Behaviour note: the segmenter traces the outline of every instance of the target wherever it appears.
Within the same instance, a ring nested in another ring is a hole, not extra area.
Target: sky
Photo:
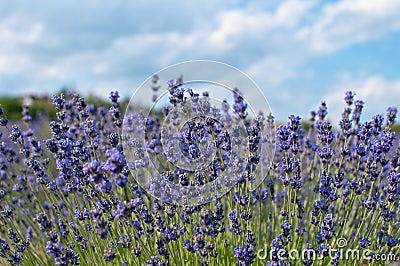
[[[64,87],[74,88],[83,95],[93,94],[106,98],[111,90],[118,90],[123,97],[130,97],[143,81],[154,73],[172,64],[190,60],[214,60],[229,64],[241,70],[254,80],[266,97],[277,120],[284,120],[292,113],[307,119],[311,110],[315,110],[323,99],[327,102],[330,120],[337,121],[344,106],[344,93],[348,90],[355,91],[357,99],[365,101],[364,121],[376,113],[384,114],[388,106],[400,106],[400,0],[341,0],[337,1],[295,0],[277,1],[251,0],[147,1],[121,1],[46,1],[0,0],[0,97],[55,93]]]

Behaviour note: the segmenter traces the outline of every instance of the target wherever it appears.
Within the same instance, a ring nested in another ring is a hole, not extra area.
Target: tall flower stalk
[[[227,128],[243,122],[247,134],[245,170],[234,179],[235,185],[225,196],[199,206],[177,206],[154,198],[137,184],[125,157],[122,136],[123,119],[118,92],[111,92],[109,106],[92,106],[77,94],[57,95],[52,98],[57,114],[49,125],[50,134],[44,140],[37,137],[28,105],[23,107],[22,121],[9,121],[0,107],[1,142],[0,147],[0,263],[16,265],[236,265],[352,265],[366,259],[373,265],[379,263],[375,259],[383,254],[393,253],[399,258],[400,211],[400,153],[399,142],[391,128],[395,123],[397,108],[388,108],[386,117],[377,115],[364,122],[361,118],[363,102],[355,99],[355,93],[347,92],[345,96],[346,105],[338,125],[333,125],[327,121],[328,107],[324,101],[308,122],[295,115],[288,116],[288,122],[276,128],[273,114],[260,115],[256,120],[248,117],[245,96],[238,90],[234,90],[232,106],[225,99],[220,107],[210,106],[208,93],[200,95],[182,85],[181,78],[168,83],[170,102],[175,108],[187,100],[193,108],[200,106],[214,112],[219,121],[200,117],[185,124],[179,135],[179,149],[187,157],[195,161],[210,150],[201,148],[207,138],[217,144],[211,148],[217,155],[206,170],[195,169],[189,174],[171,166],[176,155],[164,154],[161,136],[162,117],[169,117],[168,124],[178,123],[172,109],[165,109],[157,115],[146,117],[128,117],[130,124],[144,125],[146,132],[145,146],[140,148],[136,142],[129,143],[139,155],[146,152],[154,155],[152,162],[145,158],[135,161],[135,167],[147,167],[151,164],[170,168],[161,178],[183,186],[200,186],[218,179],[234,156],[231,149],[234,138],[228,135]],[[262,142],[277,146],[274,158],[259,157],[258,150]],[[368,258],[345,258],[346,249],[370,250]],[[268,176],[257,189],[250,189],[256,173]],[[158,78],[154,76],[152,88],[155,94],[160,88]],[[227,112],[230,108],[234,110],[235,118]],[[308,256],[300,256],[306,250]]]

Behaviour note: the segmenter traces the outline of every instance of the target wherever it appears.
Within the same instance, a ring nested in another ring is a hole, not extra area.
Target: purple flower
[[[323,121],[327,115],[328,114],[327,111],[327,106],[325,102],[321,102],[321,104],[318,109],[317,114],[319,118],[319,120]]]
[[[66,102],[65,100],[65,96],[62,94],[61,93],[60,97],[56,95],[54,95],[52,99],[57,111],[61,111],[63,109]]]
[[[370,239],[360,237],[360,238],[359,242],[361,247],[364,248],[365,248],[371,245],[370,241],[368,240]]]
[[[353,120],[355,125],[358,125],[360,120],[361,115],[363,107],[364,107],[364,102],[360,100],[357,100],[354,102],[355,108],[353,112],[353,115],[352,120]]]
[[[247,108],[247,104],[244,99],[240,91],[236,88],[235,87],[234,94],[234,102],[233,108],[236,114],[242,119],[246,118],[247,114],[246,110]]]
[[[353,104],[353,100],[354,100],[355,93],[351,91],[348,91],[344,94],[346,94],[345,98],[344,98],[347,105],[350,106]]]
[[[395,122],[396,117],[397,113],[397,108],[393,107],[389,107],[387,110],[387,118],[386,125],[389,126],[393,125]]]
[[[110,95],[110,100],[114,103],[116,103],[117,102],[119,97],[120,97],[118,91],[114,91],[116,92],[111,92]]]
[[[116,179],[116,184],[121,187],[125,187],[126,186],[128,182],[128,178],[123,176],[121,177],[122,176],[118,176]]]

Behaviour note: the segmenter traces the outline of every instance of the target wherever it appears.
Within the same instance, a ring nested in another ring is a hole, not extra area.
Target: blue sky
[[[343,107],[343,98],[345,90],[352,90],[366,103],[364,119],[368,119],[374,113],[384,113],[387,106],[400,106],[400,0],[298,1],[224,1],[205,0],[201,1],[84,1],[12,1],[0,0],[0,96],[14,96],[32,93],[53,93],[65,86],[73,87],[83,94],[93,93],[106,98],[111,90],[117,89],[128,98],[149,75],[169,65],[183,61],[197,59],[215,60],[230,64],[248,74],[259,86],[266,96],[276,117],[282,120],[292,113],[308,118],[310,110],[315,109],[321,100],[327,101],[332,120],[336,121]]]

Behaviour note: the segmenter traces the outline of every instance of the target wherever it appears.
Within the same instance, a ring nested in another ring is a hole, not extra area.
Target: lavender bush
[[[97,106],[87,105],[84,98],[72,93],[52,97],[58,116],[49,124],[50,136],[46,139],[37,139],[34,132],[28,106],[23,107],[23,126],[12,125],[0,107],[0,123],[3,128],[0,163],[0,256],[11,265],[247,265],[351,265],[363,263],[382,264],[376,259],[385,254],[393,253],[399,258],[399,241],[400,151],[395,133],[390,129],[395,121],[397,109],[388,107],[386,117],[379,115],[361,124],[362,101],[354,99],[355,93],[347,92],[345,96],[346,105],[337,129],[326,120],[327,107],[324,102],[307,123],[307,129],[302,125],[300,117],[292,115],[286,124],[275,127],[273,115],[259,116],[255,121],[247,116],[245,100],[239,91],[234,91],[232,108],[237,116],[231,117],[223,115],[230,107],[226,100],[220,108],[212,107],[212,111],[220,113],[221,123],[201,118],[185,126],[179,140],[181,150],[185,156],[195,160],[202,151],[197,144],[208,134],[216,139],[215,151],[218,155],[209,168],[203,171],[193,170],[191,176],[173,168],[161,177],[184,187],[190,184],[201,186],[216,179],[232,157],[231,140],[224,130],[224,124],[244,123],[249,137],[245,146],[247,160],[244,171],[234,179],[234,187],[224,196],[202,205],[183,206],[170,204],[153,197],[135,181],[135,169],[129,166],[124,155],[123,134],[124,119],[117,92],[110,92],[111,106]],[[168,164],[162,151],[160,120],[169,114],[167,109],[162,113],[144,118],[147,129],[145,148],[160,166]],[[266,127],[276,140],[276,154],[264,170],[267,177],[259,188],[249,189],[257,167],[263,159],[255,155],[260,142],[272,137],[261,134],[260,127]],[[188,102],[192,105],[200,101],[208,102],[208,95],[199,95],[173,81],[168,87],[171,104],[176,107]],[[344,257],[346,249],[369,250],[368,257]],[[146,167],[146,160],[136,162],[136,167]],[[130,123],[132,133],[140,123]],[[294,258],[296,252],[307,255]],[[128,118],[134,122],[140,116]]]

